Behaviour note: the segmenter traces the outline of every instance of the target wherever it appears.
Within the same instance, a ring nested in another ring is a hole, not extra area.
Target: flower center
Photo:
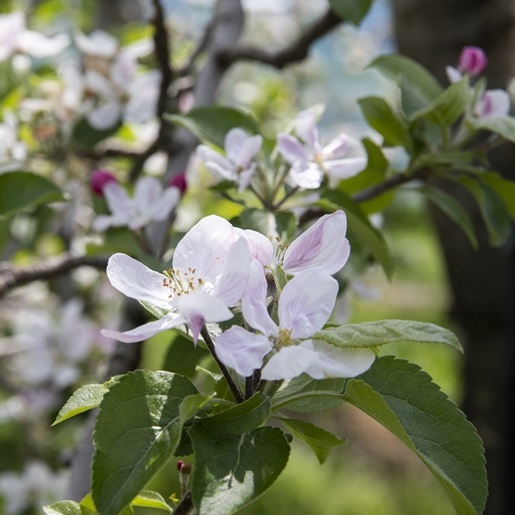
[[[279,335],[276,339],[275,344],[280,348],[289,346],[293,344],[293,340],[291,336],[291,330],[289,329],[279,328]]]
[[[169,297],[180,296],[184,294],[188,294],[198,289],[205,289],[206,284],[202,278],[195,276],[196,269],[190,267],[184,270],[171,268],[166,271],[164,271],[163,286],[171,291]]]

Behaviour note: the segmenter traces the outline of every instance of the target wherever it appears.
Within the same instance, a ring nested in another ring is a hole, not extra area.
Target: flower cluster
[[[241,309],[247,328],[233,325],[217,337],[215,350],[218,360],[244,377],[262,369],[262,378],[266,380],[290,379],[304,373],[318,379],[326,377],[354,377],[371,367],[375,355],[370,349],[341,349],[316,339],[316,333],[327,323],[336,302],[338,283],[331,275],[339,271],[348,259],[350,247],[346,236],[346,215],[341,211],[324,216],[282,251],[263,235],[254,231],[235,228],[227,221],[217,216],[208,216],[195,225],[178,244],[173,257],[172,267],[163,274],[153,271],[127,255],[116,254],[110,258],[106,273],[112,285],[127,296],[136,299],[160,318],[127,332],[104,330],[102,334],[126,342],[141,341],[167,329],[186,325],[196,342],[205,324],[224,322],[233,318],[234,308]],[[281,291],[272,279],[274,268],[281,268],[290,279]],[[277,317],[270,308],[277,304]]]

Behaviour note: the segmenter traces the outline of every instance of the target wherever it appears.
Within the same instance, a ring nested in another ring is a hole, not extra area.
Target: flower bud
[[[92,191],[99,195],[103,195],[103,190],[106,184],[110,182],[118,182],[114,175],[109,172],[104,170],[99,169],[92,172],[90,184]]]
[[[181,172],[172,178],[169,182],[169,186],[178,188],[183,196],[187,189],[188,184],[187,186],[186,174],[185,172]]]
[[[177,463],[177,470],[178,470],[180,474],[190,474],[192,469],[192,465],[187,463],[182,460],[179,460]]]
[[[458,69],[461,73],[465,73],[472,77],[481,73],[487,65],[487,57],[482,49],[478,47],[467,46],[462,49],[459,61]]]

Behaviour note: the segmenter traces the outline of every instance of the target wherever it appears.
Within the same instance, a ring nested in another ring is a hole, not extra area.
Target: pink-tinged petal
[[[372,350],[368,349],[339,348],[321,341],[307,341],[301,342],[300,346],[312,350],[317,353],[319,358],[317,362],[312,364],[305,372],[315,379],[336,378],[348,378],[355,377],[363,373],[370,368],[374,361],[376,356]]]
[[[152,221],[163,221],[167,219],[172,211],[176,208],[179,203],[181,197],[181,193],[179,189],[175,187],[169,187],[164,190],[158,199],[152,207],[151,205],[152,217]]]
[[[267,337],[249,332],[238,326],[233,326],[228,330],[219,335],[216,341],[215,351],[219,359],[228,367],[234,370],[242,376],[247,377],[252,375],[254,371],[261,368],[263,363],[263,359],[272,349],[272,344]]]
[[[226,306],[233,306],[240,301],[246,288],[249,275],[251,258],[248,246],[245,239],[239,238],[232,246],[227,255],[225,263],[222,272],[215,285],[213,295],[225,303]]]
[[[238,192],[241,193],[250,185],[256,166],[253,162],[250,167],[239,172],[237,181],[238,183]]]
[[[236,171],[232,165],[228,164],[228,166],[222,166],[217,162],[213,161],[209,161],[205,163],[206,169],[217,179],[228,180],[236,182],[239,177]]]
[[[142,302],[147,302],[166,309],[171,309],[170,297],[171,291],[168,287],[164,286],[165,276],[150,269],[138,261],[124,254],[118,253],[109,258],[107,269],[107,276],[113,287],[125,295]]]
[[[129,343],[137,342],[145,340],[163,331],[179,326],[185,322],[184,318],[177,314],[170,314],[156,321],[153,321],[125,332],[106,329],[101,330],[101,334],[106,337],[115,339],[122,342]]]
[[[260,150],[262,145],[262,137],[259,135],[254,135],[256,136],[249,137],[245,140],[244,144],[240,147],[235,159],[231,159],[237,167],[242,168],[247,168],[250,164],[252,160]]]
[[[137,212],[146,213],[150,210],[153,210],[154,205],[159,200],[163,190],[163,188],[159,180],[155,177],[143,176],[136,183],[134,194],[134,205]]]
[[[179,173],[170,179],[169,184],[168,182],[169,187],[173,187],[177,188],[180,192],[181,196],[186,193],[188,186],[188,181],[186,175],[186,171]]]
[[[295,132],[305,143],[311,154],[317,154],[321,149],[319,139],[317,123],[315,113],[307,109],[298,115],[295,121]]]
[[[134,80],[136,75],[136,70],[137,66],[136,59],[126,52],[121,51],[112,65],[110,72],[110,76],[112,81],[124,91],[127,91],[129,87]]]
[[[112,214],[121,219],[129,220],[133,213],[132,201],[124,188],[116,182],[112,181],[104,185],[103,192],[107,205]]]
[[[219,179],[237,180],[237,176],[235,172],[233,163],[211,148],[205,145],[199,145],[197,148],[196,153],[199,158],[204,164],[209,172]]]
[[[278,314],[280,327],[291,331],[291,338],[308,338],[315,332],[321,329],[329,318],[334,307],[338,290],[338,282],[325,272],[319,269],[314,269],[307,271],[301,272],[288,282],[284,288],[279,299]]]
[[[245,320],[250,326],[268,336],[278,336],[278,331],[277,326],[268,313],[266,304],[267,290],[267,283],[264,271],[262,266],[255,258],[250,265],[250,273],[248,282],[242,300],[242,313]]]
[[[487,58],[484,52],[481,48],[473,46],[465,46],[460,55],[458,68],[460,72],[465,73],[471,76],[475,76],[481,73],[487,65]]]
[[[195,343],[205,323],[214,323],[228,320],[234,316],[222,301],[209,294],[198,292],[190,294],[178,296],[175,303],[178,311],[183,317],[192,333]]]
[[[100,130],[108,129],[114,126],[119,120],[121,116],[121,112],[122,108],[120,103],[116,100],[112,100],[101,104],[86,115],[89,124],[94,128]]]
[[[239,237],[243,237],[247,242],[250,252],[251,258],[258,260],[263,265],[267,265],[272,263],[274,259],[274,248],[272,243],[269,238],[258,232],[250,229],[244,230],[235,227],[235,232]]]
[[[298,139],[291,135],[282,133],[279,133],[277,137],[277,147],[279,151],[282,155],[286,161],[292,164],[298,161],[306,162],[309,161],[309,155],[304,146],[300,143]]]
[[[451,66],[447,66],[445,70],[449,81],[452,84],[460,81],[463,77],[463,75],[455,68]]]
[[[350,245],[345,236],[347,227],[346,216],[342,210],[322,217],[316,223],[294,240],[285,252],[282,266],[286,273],[294,274],[314,268],[320,268],[328,274],[333,274],[339,271],[346,263],[350,253]]]
[[[318,361],[318,354],[311,350],[298,346],[290,346],[281,349],[270,359],[263,369],[261,375],[262,379],[269,380],[280,380],[291,379],[300,375],[306,371]]]
[[[173,267],[183,270],[194,269],[196,276],[214,284],[224,268],[226,257],[236,238],[235,230],[228,221],[216,215],[210,215],[202,219],[194,226],[188,232],[177,245],[173,258]]]
[[[337,136],[337,137],[330,141],[330,143],[323,148],[322,153],[324,159],[336,159],[344,157],[347,154],[352,151],[360,148],[359,142],[354,138],[346,134],[342,133]]]
[[[330,186],[333,187],[337,185],[341,180],[350,178],[355,176],[364,170],[367,164],[367,159],[363,157],[357,157],[353,158],[349,158],[338,160],[325,161],[324,166],[329,177]]]
[[[290,185],[304,189],[316,189],[321,186],[323,179],[323,172],[317,163],[295,162],[291,168],[288,177],[288,181]]]
[[[39,32],[27,30],[18,35],[18,47],[20,51],[37,58],[42,58],[54,56],[63,51],[70,43],[70,37],[66,34],[58,34],[52,37],[47,37]]]
[[[508,116],[510,109],[510,98],[508,94],[505,90],[497,89],[495,90],[487,90],[477,104],[474,111],[478,117],[493,118]]]
[[[128,221],[125,217],[104,215],[100,215],[94,219],[92,223],[92,227],[93,231],[97,232],[101,232],[105,231],[108,227],[121,227],[127,225]]]

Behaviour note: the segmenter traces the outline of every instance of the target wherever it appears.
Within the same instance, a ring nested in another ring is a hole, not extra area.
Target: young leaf
[[[402,146],[411,150],[412,142],[411,137],[406,124],[393,111],[389,104],[383,98],[371,96],[363,98],[357,100],[367,121],[370,126],[383,136],[385,146]]]
[[[297,412],[313,412],[331,410],[341,405],[343,401],[341,394],[345,383],[345,379],[332,379],[316,380],[305,374],[290,380],[285,387],[280,390],[272,399],[272,409],[275,411],[285,407],[290,411]]]
[[[438,207],[452,220],[462,229],[474,249],[477,249],[478,245],[477,239],[474,231],[474,227],[470,218],[467,212],[455,198],[441,190],[435,187],[427,186],[419,189],[419,191]]]
[[[195,424],[189,431],[196,459],[192,484],[193,502],[200,515],[231,515],[254,500],[272,485],[287,464],[290,448],[287,440],[282,430],[278,428],[266,427],[259,428],[247,433],[221,437],[215,435],[203,425]]]
[[[372,0],[329,0],[329,4],[334,11],[345,20],[349,21],[358,26],[368,12],[372,3]]]
[[[486,130],[497,134],[508,141],[515,142],[515,117],[507,117],[472,117],[468,119],[468,124],[473,128],[477,130]]]
[[[360,348],[375,347],[395,342],[436,343],[446,344],[462,352],[462,347],[455,335],[446,329],[430,323],[406,320],[382,320],[380,321],[368,322],[331,327],[317,332],[313,335],[313,339],[319,339],[338,347]]]
[[[173,510],[168,504],[162,496],[158,492],[147,490],[143,490],[131,503],[132,506],[154,508],[163,510],[171,513]]]
[[[329,455],[332,448],[346,443],[345,439],[342,439],[323,429],[311,423],[301,420],[284,417],[278,417],[281,422],[293,435],[307,444],[314,452],[320,464],[325,463]]]
[[[496,172],[482,172],[476,175],[477,180],[487,184],[502,198],[512,218],[515,219],[515,182],[504,178]]]
[[[181,413],[181,406],[187,397],[197,395],[198,391],[188,378],[167,372],[155,372],[139,370],[121,377],[117,383],[105,394],[100,406],[94,434],[95,452],[93,462],[93,480],[92,495],[98,511],[104,515],[116,515],[135,498],[148,482],[173,454],[180,441],[182,429],[185,420]],[[188,408],[188,417],[192,414]]]
[[[29,172],[17,171],[0,174],[0,217],[22,210],[28,207],[53,202],[62,201],[66,199],[65,195],[60,189],[47,179],[39,175]]]
[[[261,393],[258,393],[246,401],[229,408],[222,412],[212,416],[204,418],[197,422],[207,428],[211,433],[221,437],[224,436],[244,433],[256,428],[263,424],[269,416],[271,409],[271,403],[269,397]]]
[[[210,106],[208,107],[199,107],[182,116],[174,115],[169,115],[166,117],[169,121],[190,131],[202,141],[211,143],[221,148],[224,148],[224,140],[227,133],[233,128],[240,128],[251,134],[259,134],[259,127],[255,119],[248,113],[240,109],[223,106]]]
[[[345,400],[362,410],[387,428],[420,457],[434,475],[449,497],[459,515],[473,515],[482,513],[485,505],[487,493],[487,483],[483,445],[473,426],[459,409],[417,365],[389,356],[378,358],[368,371],[358,378],[349,380],[344,393]]]
[[[83,386],[76,390],[61,409],[58,414],[52,426],[54,426],[85,411],[98,407],[104,396],[110,389],[104,384],[91,384]]]
[[[467,176],[461,176],[460,181],[468,190],[473,196],[478,204],[489,235],[491,244],[495,246],[501,246],[506,242],[511,233],[511,225],[510,214],[506,206],[502,197],[487,183]]]
[[[44,513],[47,515],[85,515],[81,510],[80,504],[74,501],[62,501],[49,505],[42,508]]]

